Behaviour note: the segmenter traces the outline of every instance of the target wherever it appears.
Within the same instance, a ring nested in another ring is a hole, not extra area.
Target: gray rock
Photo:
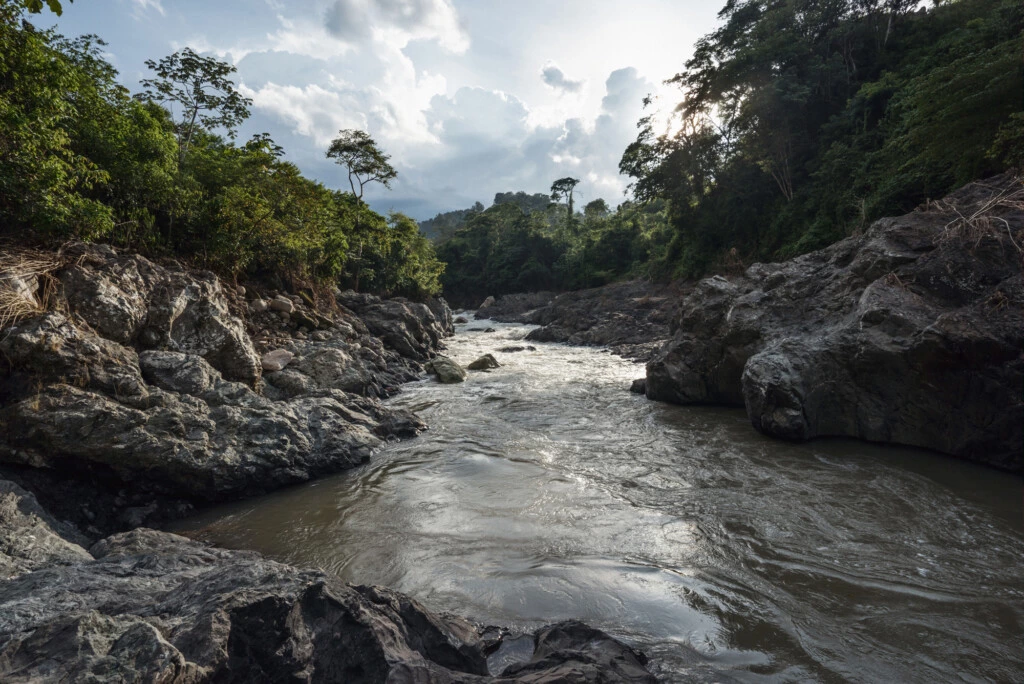
[[[257,314],[266,312],[269,308],[268,302],[262,299],[258,299],[251,302],[249,306],[251,312]]]
[[[462,316],[459,316],[455,318],[453,322],[456,324],[465,324],[469,322],[466,318]]]
[[[499,368],[502,365],[496,360],[494,356],[490,354],[486,354],[468,365],[465,369],[473,371],[482,371]]]
[[[267,372],[275,372],[283,370],[294,358],[294,354],[290,351],[282,349],[278,349],[266,353],[262,356],[261,363],[263,370]]]
[[[415,303],[401,298],[383,300],[375,296],[349,291],[341,294],[337,301],[361,319],[368,331],[382,340],[384,344],[406,358],[422,362],[428,360],[444,339],[453,333],[450,311],[443,300],[435,300],[434,307],[443,314],[441,320],[428,304]]]
[[[256,681],[462,683],[489,681],[485,651],[501,645],[461,619],[431,614],[414,600],[381,587],[352,586],[318,571],[298,570],[250,553],[216,550],[171,534],[141,529],[104,540],[90,549],[97,560],[32,572],[0,585],[0,677],[5,681],[142,681],[165,682]],[[531,657],[507,669],[501,682],[653,682],[642,656],[602,632],[577,623],[562,623],[537,632]]]
[[[646,386],[647,382],[646,378],[640,378],[635,380],[631,383],[630,390],[632,393],[641,394],[646,394]]]
[[[0,479],[0,580],[5,580],[36,569],[58,565],[63,565],[92,560],[92,556],[82,547],[89,542],[70,524],[58,522],[40,506],[34,496],[17,485]]]
[[[72,261],[60,274],[62,294],[70,311],[83,320],[102,337],[121,344],[128,344],[137,340],[148,348],[159,348],[200,355],[230,379],[254,384],[260,375],[259,360],[241,320],[231,315],[220,283],[212,273],[166,269],[136,255],[124,255],[107,246],[77,244],[64,250]]]
[[[495,297],[489,296],[477,307],[478,310],[487,309],[495,303]]]
[[[647,367],[647,397],[679,403],[713,403],[744,406],[754,426],[767,434],[798,440],[831,435],[924,447],[1018,472],[1024,472],[1024,354],[1024,276],[1021,271],[1021,255],[1007,233],[1024,229],[1024,211],[1008,206],[988,209],[998,215],[989,228],[961,225],[952,205],[968,217],[1017,180],[1004,176],[968,186],[928,209],[876,222],[863,236],[852,237],[824,249],[781,264],[756,264],[736,279],[710,278],[701,282],[683,302],[673,326],[674,337]]]
[[[270,301],[269,306],[272,311],[288,314],[290,314],[295,311],[295,303],[291,300],[281,295],[277,295],[274,299]]]
[[[499,352],[504,353],[516,353],[526,351],[536,351],[536,347],[531,345],[514,345],[503,347],[498,349]]]
[[[426,364],[425,367],[429,372],[435,375],[438,381],[444,384],[451,384],[463,382],[467,377],[466,371],[453,360],[447,357],[439,356]]]

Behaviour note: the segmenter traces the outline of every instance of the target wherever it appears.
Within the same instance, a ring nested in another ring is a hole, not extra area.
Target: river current
[[[528,327],[483,321],[458,326],[447,353],[463,364],[493,352],[504,366],[452,386],[425,381],[408,385],[389,403],[416,411],[431,427],[417,439],[390,444],[356,470],[256,499],[203,512],[177,526],[175,530],[231,548],[254,549],[291,564],[319,567],[353,583],[388,585],[437,610],[524,630],[563,619],[579,618],[647,651],[657,676],[671,682],[694,663],[740,681],[969,682],[1024,682],[1024,491],[1021,478],[927,452],[837,439],[794,444],[762,437],[739,410],[657,404],[626,390],[644,368],[597,349],[522,342]],[[525,344],[537,350],[501,354],[500,347]]]

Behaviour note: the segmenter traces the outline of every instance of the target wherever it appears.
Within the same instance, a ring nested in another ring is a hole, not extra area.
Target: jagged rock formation
[[[1024,265],[1024,186],[1019,178],[1007,175],[970,185],[943,200],[906,215],[877,221],[866,233],[784,263],[753,265],[741,278],[706,278],[685,298],[672,326],[674,337],[647,366],[647,397],[672,402],[745,406],[754,426],[767,434],[798,440],[833,435],[924,447],[1018,472],[1024,471]]]
[[[140,529],[97,542],[78,563],[54,565],[0,584],[0,679],[6,682],[70,681],[225,682],[267,681],[456,683],[461,682],[653,682],[642,656],[603,633],[575,622],[558,625],[537,632],[533,655],[507,668],[507,676],[490,678],[486,656],[500,646],[501,634],[495,629],[488,635],[462,619],[432,615],[414,600],[381,587],[351,586],[318,571],[301,570],[265,559],[254,553],[219,550],[166,533]]]
[[[430,306],[353,294],[343,299],[365,311],[369,323],[387,337],[378,339],[354,312],[343,308],[329,315],[277,294],[277,310],[268,305],[247,323],[232,313],[229,298],[215,276],[167,267],[102,246],[74,245],[63,254],[66,265],[53,274],[60,286],[50,311],[9,326],[0,337],[0,465],[13,477],[96,535],[179,514],[191,505],[251,495],[360,464],[389,437],[411,437],[426,426],[409,412],[386,408],[374,399],[395,392],[398,385],[423,373],[419,361],[430,357],[452,327],[444,302]],[[263,361],[246,327],[266,329],[271,316],[292,358],[282,370],[261,376]],[[61,500],[75,488],[57,482],[81,484],[72,504]]]

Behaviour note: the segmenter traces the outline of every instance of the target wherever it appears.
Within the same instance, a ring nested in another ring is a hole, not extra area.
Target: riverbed
[[[346,473],[256,499],[212,509],[176,525],[175,530],[228,547],[254,549],[291,564],[320,567],[356,584],[383,584],[415,597],[430,608],[522,630],[576,617],[637,645],[652,657],[652,670],[668,681],[694,665],[743,681],[931,682],[1024,680],[1024,495],[1022,478],[928,452],[836,439],[793,445],[755,433],[742,410],[665,405],[628,392],[630,381],[643,375],[643,367],[598,349],[525,342],[526,326],[474,321],[459,327],[446,352],[464,365],[489,352],[503,364],[498,370],[472,373],[465,384],[411,383],[389,403],[414,410],[431,426],[428,433],[381,449],[369,464]],[[536,349],[502,353],[503,347],[524,345]]]

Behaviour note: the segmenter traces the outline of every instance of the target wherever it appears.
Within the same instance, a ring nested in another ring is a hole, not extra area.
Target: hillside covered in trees
[[[279,283],[338,284],[371,292],[422,297],[438,293],[442,266],[412,218],[396,213],[386,217],[371,210],[361,197],[366,182],[389,183],[396,173],[372,139],[361,131],[343,131],[326,153],[347,170],[351,187],[339,192],[303,176],[267,133],[236,141],[236,127],[249,116],[250,102],[234,88],[234,67],[188,49],[146,64],[152,72],[141,93],[131,94],[117,82],[118,72],[103,58],[103,42],[96,35],[70,39],[24,22],[24,3],[0,0],[0,238],[57,245],[68,240],[103,241],[154,256],[174,256],[233,280],[256,277]],[[28,3],[27,8],[38,11],[42,3]]]
[[[971,181],[1024,163],[1024,5],[1017,0],[952,0],[921,8],[916,0],[833,0],[729,0],[719,14],[720,27],[699,41],[684,70],[670,80],[682,91],[670,134],[658,133],[654,115],[641,121],[638,139],[625,150],[619,170],[631,177],[634,199],[612,213],[589,211],[558,221],[559,209],[526,212],[499,205],[462,213],[437,234],[441,258],[449,263],[443,284],[455,295],[594,286],[620,277],[693,278],[712,272],[728,272],[755,261],[776,261],[811,251],[863,230],[878,217],[901,214]]]

